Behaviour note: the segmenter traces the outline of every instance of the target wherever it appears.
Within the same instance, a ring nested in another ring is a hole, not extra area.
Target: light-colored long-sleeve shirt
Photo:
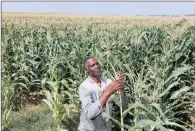
[[[79,96],[81,103],[81,112],[79,128],[80,131],[111,131],[112,125],[112,124],[111,120],[107,117],[108,118],[103,118],[102,113],[104,112],[108,115],[112,116],[112,112],[113,102],[110,97],[106,102],[105,106],[102,107],[100,103],[100,98],[103,93],[108,86],[112,81],[112,80],[105,78],[101,78],[101,87],[89,77],[80,85],[79,90]]]

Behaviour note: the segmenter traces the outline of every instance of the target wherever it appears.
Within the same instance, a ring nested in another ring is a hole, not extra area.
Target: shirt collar
[[[92,78],[88,76],[87,80],[92,83],[96,83]],[[104,82],[106,81],[101,77],[100,76],[101,83]]]

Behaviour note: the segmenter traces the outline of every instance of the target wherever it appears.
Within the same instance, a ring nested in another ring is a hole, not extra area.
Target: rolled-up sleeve
[[[84,112],[88,118],[92,119],[99,115],[102,111],[102,107],[99,100],[93,102],[92,100],[92,96],[90,95],[90,91],[88,91],[88,89],[84,86],[80,86],[79,89],[79,95],[83,110],[84,110]]]

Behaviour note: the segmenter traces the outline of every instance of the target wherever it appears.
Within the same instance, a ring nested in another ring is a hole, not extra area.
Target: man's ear
[[[87,68],[84,68],[84,71],[87,72],[88,72]]]
[[[88,67],[86,67],[85,71],[88,73]]]
[[[87,73],[88,71],[88,65],[86,61],[85,70]]]

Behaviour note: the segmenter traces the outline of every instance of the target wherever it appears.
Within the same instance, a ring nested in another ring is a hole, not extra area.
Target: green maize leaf
[[[179,84],[179,82],[177,81],[172,83],[171,83],[160,96],[162,97],[167,94],[169,93],[170,89],[171,89]]]
[[[168,125],[175,126],[179,127],[185,130],[186,131],[188,131],[185,127],[174,122],[171,122],[169,121],[165,124],[163,125]]]
[[[154,107],[155,107],[160,114],[160,115],[164,120],[165,118],[165,117],[161,109],[160,104],[155,103],[151,103],[153,104],[149,104]]]
[[[168,129],[167,129],[161,125],[159,125],[161,124],[154,121],[150,120],[141,120],[137,122],[135,126],[128,129],[128,130],[132,131],[136,129],[137,128],[142,128],[148,126],[155,126],[157,130],[164,131],[168,131]]]
[[[147,111],[149,110],[142,104],[143,103],[138,102],[134,103],[134,104],[129,106],[128,109],[123,112],[122,117],[124,118],[131,109],[138,108],[139,107]]]
[[[27,77],[23,76],[19,76],[18,79],[21,79],[25,81],[25,83],[29,83],[29,81]]]
[[[187,71],[188,71],[193,67],[189,65],[184,65],[183,67],[179,68],[178,68],[172,72],[171,76],[169,76],[169,78],[164,82],[167,83],[172,79],[177,79],[179,75],[183,74]]]
[[[13,86],[17,88],[23,88],[27,90],[28,92],[29,89],[26,84],[22,83],[14,83]]]
[[[45,88],[46,82],[47,79],[45,78],[43,78],[41,82],[42,89],[43,88]]]
[[[176,99],[177,98],[189,90],[190,90],[190,87],[186,86],[176,91],[171,95],[170,99]]]
[[[50,110],[54,109],[53,108],[51,101],[50,101],[46,99],[41,100],[46,103],[49,107]]]
[[[69,89],[69,86],[67,81],[63,79],[63,80],[60,81],[65,87]]]

